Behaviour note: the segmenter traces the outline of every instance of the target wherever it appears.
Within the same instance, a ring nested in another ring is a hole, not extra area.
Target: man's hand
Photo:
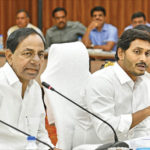
[[[100,26],[101,26],[101,25],[100,21],[96,20],[94,21],[92,21],[88,27],[89,32],[90,31]]]
[[[130,129],[134,127],[141,122],[146,118],[150,116],[150,106],[148,106],[148,107],[142,110],[136,112],[132,114],[132,123]]]

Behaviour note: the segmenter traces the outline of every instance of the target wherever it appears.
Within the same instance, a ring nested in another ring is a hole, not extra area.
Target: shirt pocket
[[[37,137],[38,129],[39,131],[40,120],[41,120],[40,116],[28,116],[26,117],[27,121],[27,125],[28,133],[33,136]]]

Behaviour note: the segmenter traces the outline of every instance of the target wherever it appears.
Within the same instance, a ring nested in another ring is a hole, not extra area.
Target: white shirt
[[[127,140],[133,138],[150,135],[150,121],[149,117],[136,126],[130,130],[130,127],[132,123],[132,113],[145,108],[146,107],[150,106],[150,101],[148,93],[148,88],[144,78],[139,76],[135,83],[116,62],[115,65],[106,68],[96,72],[92,76],[87,86],[85,95],[83,105],[87,104],[88,109],[92,112],[108,122],[112,125],[117,133],[119,140]],[[87,114],[85,118],[85,113],[80,113],[80,116],[78,118],[78,122],[81,129],[88,130],[94,126],[94,129],[99,139],[99,144],[103,143],[114,142],[114,136],[112,130],[105,124],[99,120],[92,116],[90,121]],[[97,137],[86,137],[92,139]],[[81,143],[84,144],[86,143]]]
[[[143,76],[148,78],[146,79],[150,79],[150,73],[149,72],[145,72],[145,76]]]
[[[22,89],[22,85],[18,78],[7,62],[1,69],[0,67],[0,120],[1,120],[25,132],[34,136],[47,143],[51,144],[50,140],[49,140],[47,132],[45,128],[45,112],[41,96],[41,91],[40,87],[36,81],[32,80],[30,82],[25,92],[24,97],[25,98],[22,98],[21,93]],[[23,135],[23,134],[0,123],[0,150],[4,150],[5,149],[9,150],[12,149],[19,150],[24,149],[26,142],[26,140],[27,136]],[[45,148],[45,146],[42,144],[37,143],[40,150]],[[47,145],[46,149],[48,149]]]

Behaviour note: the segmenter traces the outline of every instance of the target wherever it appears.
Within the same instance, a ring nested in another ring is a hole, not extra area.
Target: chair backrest
[[[77,103],[80,101],[80,95],[84,86],[86,85],[88,79],[90,74],[89,69],[89,56],[86,47],[81,43],[83,42],[71,42],[73,43],[54,44],[49,48],[48,61],[47,67],[41,76],[41,81],[44,81],[48,83],[58,91],[63,94]],[[71,150],[72,148],[72,143],[75,124],[75,115],[77,110],[78,110],[77,106],[73,105],[73,104],[62,97],[55,93],[44,88],[45,92],[45,96],[46,104],[48,108],[48,117],[49,123],[52,123],[53,118],[56,125],[58,142],[57,144],[58,148],[60,148],[66,150]]]

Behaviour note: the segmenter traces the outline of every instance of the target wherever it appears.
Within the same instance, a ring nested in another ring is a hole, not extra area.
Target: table
[[[102,64],[104,63],[104,60],[115,60],[115,52],[107,52],[100,49],[88,49],[88,53],[90,58],[90,70],[92,73],[100,69]],[[6,60],[5,57],[5,52],[4,50],[0,50],[0,67],[3,66]],[[45,52],[45,59],[46,61],[48,57],[48,53],[46,50]]]
[[[100,49],[88,49],[89,56],[90,58],[103,59],[110,59],[114,60],[115,58],[115,52],[107,52]],[[0,57],[5,57],[5,51],[4,50],[0,50]],[[45,56],[47,59],[48,55],[48,52],[45,52]]]
[[[104,65],[106,60],[109,60],[114,61],[115,59],[115,52],[111,51],[111,52],[104,51],[101,49],[88,49],[89,56],[90,58],[90,63],[89,61],[90,67],[90,72],[93,73],[98,70],[103,66],[101,65]]]
[[[103,60],[104,58],[105,60],[108,59],[115,60],[115,52],[113,51],[110,52],[104,51],[101,49],[88,49],[89,56],[90,58],[101,59]]]

